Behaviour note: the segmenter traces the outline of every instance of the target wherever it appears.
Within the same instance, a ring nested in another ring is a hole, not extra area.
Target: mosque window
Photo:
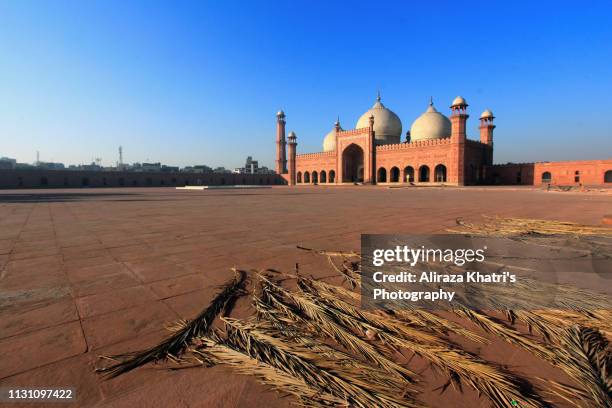
[[[400,171],[398,167],[392,167],[390,171],[390,181],[393,182],[399,182],[400,175]]]
[[[377,181],[380,182],[386,182],[387,180],[387,172],[385,168],[382,167],[378,169],[377,176]]]
[[[441,164],[440,164],[435,167],[434,172],[435,182],[446,182],[447,176],[447,170],[445,166]]]
[[[575,172],[574,178],[574,182],[579,183],[580,181],[580,173],[577,169]]]
[[[406,182],[413,183],[415,180],[414,172],[414,168],[410,166],[406,166],[404,170],[404,181]]]
[[[552,175],[549,171],[542,173],[542,183],[550,183],[552,180]]]
[[[428,166],[424,165],[419,168],[419,182],[429,182],[430,176],[430,171]]]
[[[607,183],[612,183],[612,170],[609,170],[605,172],[604,177],[604,182]]]

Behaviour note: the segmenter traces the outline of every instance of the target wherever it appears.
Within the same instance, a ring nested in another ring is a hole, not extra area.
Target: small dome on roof
[[[278,117],[284,117],[285,115],[283,110],[279,110],[276,115]]]
[[[491,110],[487,109],[484,111],[483,111],[480,117],[481,119],[490,118],[494,118],[493,113]]]
[[[290,137],[296,137],[296,133],[293,131],[291,131],[288,136],[288,137],[292,138]]]
[[[463,97],[459,96],[457,96],[452,102],[452,103],[451,107],[464,106],[468,106],[467,102],[466,101]]]
[[[337,120],[334,127],[325,137],[323,143],[323,151],[327,152],[328,151],[332,151],[336,150],[336,126],[338,126],[339,130],[343,130],[340,125],[339,120]]]
[[[451,136],[451,123],[449,119],[435,109],[432,101],[424,114],[418,117],[413,123],[410,130],[410,138],[411,142],[422,140],[428,140],[445,138]]]

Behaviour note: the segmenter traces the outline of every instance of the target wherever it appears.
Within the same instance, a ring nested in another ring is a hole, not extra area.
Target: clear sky
[[[448,115],[451,100],[461,94],[469,103],[468,137],[478,139],[477,118],[486,107],[496,113],[495,162],[612,158],[612,2],[514,1],[401,1],[397,2],[295,1],[88,1],[0,0],[0,155],[32,163],[39,149],[42,161],[60,161],[68,164],[85,163],[99,156],[107,166],[118,161],[117,147],[123,145],[125,162],[158,161],[173,165],[204,164],[231,167],[241,165],[248,154],[273,168],[276,111],[281,108],[287,113],[287,128],[298,134],[298,153],[320,151],[323,138],[339,114],[344,129],[353,128],[359,116],[372,105],[380,88],[384,104],[399,115],[405,131],[426,108],[430,94],[439,110]]]

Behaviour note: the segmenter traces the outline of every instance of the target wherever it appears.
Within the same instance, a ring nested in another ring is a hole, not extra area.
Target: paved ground
[[[137,349],[152,344],[164,335],[163,326],[180,318],[190,318],[208,302],[217,285],[228,278],[230,266],[292,268],[298,261],[302,271],[315,271],[323,260],[295,249],[295,244],[328,249],[358,249],[360,233],[421,233],[442,232],[460,216],[475,220],[483,214],[564,220],[598,224],[612,207],[612,196],[577,193],[556,193],[527,189],[461,188],[428,188],[318,187],[245,190],[181,191],[170,189],[103,189],[15,191],[0,191],[0,386],[75,386],[80,406],[106,405],[119,406],[254,406],[286,406],[289,400],[281,400],[248,378],[233,375],[219,368],[170,371],[147,367],[110,381],[101,381],[92,370],[97,356]]]

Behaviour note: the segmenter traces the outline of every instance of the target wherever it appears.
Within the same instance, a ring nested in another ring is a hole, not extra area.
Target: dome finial
[[[430,96],[430,99],[429,106],[433,106],[433,96]]]
[[[380,102],[381,100],[380,90],[378,90],[377,93],[377,101]]]

